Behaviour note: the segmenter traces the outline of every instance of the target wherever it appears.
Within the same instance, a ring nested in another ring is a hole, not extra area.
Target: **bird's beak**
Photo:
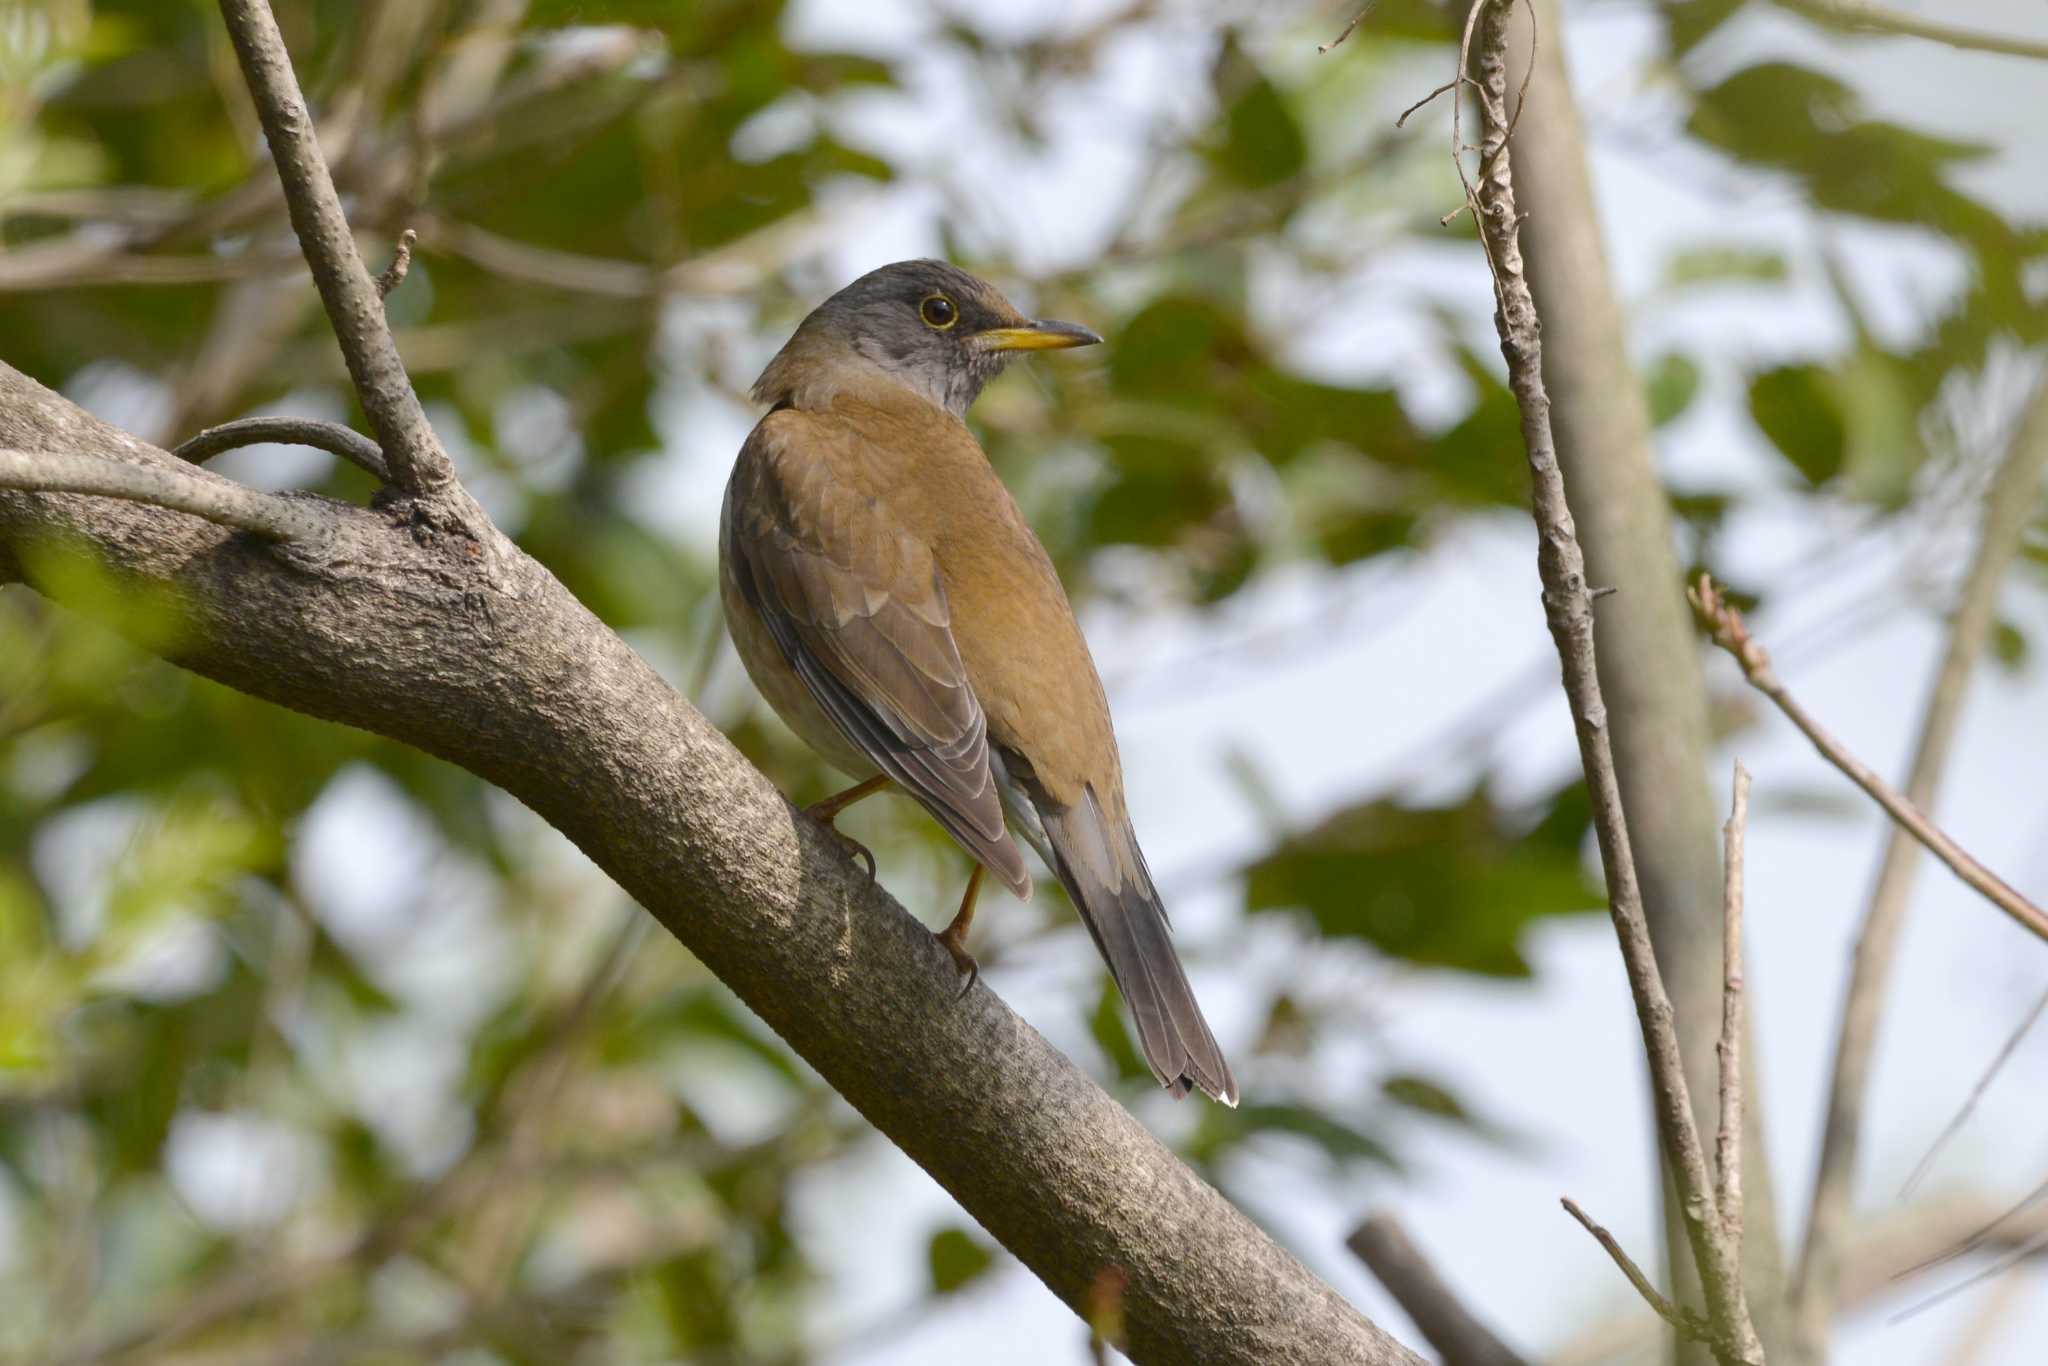
[[[976,348],[985,351],[1006,352],[1060,349],[1099,344],[1104,340],[1092,330],[1074,323],[1049,320],[1035,320],[1019,326],[988,329],[973,335],[972,342]]]

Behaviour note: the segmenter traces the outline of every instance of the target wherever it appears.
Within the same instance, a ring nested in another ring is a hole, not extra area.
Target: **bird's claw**
[[[822,815],[814,808],[806,808],[806,812],[821,823],[841,844],[849,854],[864,865],[868,882],[872,884],[877,878],[877,863],[871,850],[859,841],[837,829],[830,815]]]
[[[979,969],[977,961],[965,948],[962,942],[965,934],[955,934],[953,927],[934,935],[953,959],[958,969],[965,974],[966,979],[956,995],[956,1001],[964,999],[978,981]]]

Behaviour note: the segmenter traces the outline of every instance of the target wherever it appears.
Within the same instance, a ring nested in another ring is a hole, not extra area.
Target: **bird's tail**
[[[1064,808],[1033,791],[1033,804],[1043,825],[1049,862],[1075,904],[1131,1010],[1141,1051],[1162,1084],[1178,1099],[1193,1086],[1229,1106],[1238,1104],[1235,1079],[1199,1008],[1170,939],[1169,922],[1127,817],[1109,817],[1092,788],[1085,788],[1081,801]]]

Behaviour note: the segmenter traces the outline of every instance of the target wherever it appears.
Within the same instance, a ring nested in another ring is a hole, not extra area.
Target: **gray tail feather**
[[[1195,1087],[1231,1107],[1238,1103],[1237,1083],[1198,1006],[1170,938],[1168,918],[1127,821],[1112,824],[1090,788],[1080,802],[1064,809],[1044,800],[1035,801],[1054,870],[1071,897],[1130,1008],[1141,1051],[1158,1079],[1176,1099]]]

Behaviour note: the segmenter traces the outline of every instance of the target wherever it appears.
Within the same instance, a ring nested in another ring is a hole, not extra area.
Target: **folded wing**
[[[930,549],[894,522],[876,501],[836,478],[827,461],[784,459],[769,423],[761,425],[742,449],[728,492],[725,551],[740,593],[762,618],[777,646],[822,709],[861,752],[926,808],[943,827],[1019,896],[1029,895],[1030,882],[1020,851],[1005,829],[1001,800],[991,771],[986,717],[969,683],[954,636],[944,587]]]

